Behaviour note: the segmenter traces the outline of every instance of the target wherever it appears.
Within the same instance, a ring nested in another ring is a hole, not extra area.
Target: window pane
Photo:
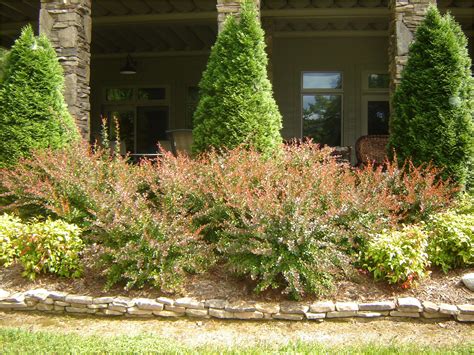
[[[389,101],[368,101],[368,134],[370,135],[381,134],[385,135],[389,133],[389,118],[390,114],[389,109]]]
[[[331,146],[339,146],[341,143],[341,131],[342,95],[303,95],[303,137],[311,137],[317,143],[325,144]]]
[[[107,112],[108,122],[110,129],[110,134],[109,139],[114,142],[116,139],[115,119],[119,120],[118,121],[120,133],[120,141],[124,151],[129,152],[133,152],[134,148],[134,111],[126,110],[122,111],[111,111]]]
[[[142,88],[138,89],[138,99],[141,100],[162,100],[166,99],[166,89],[164,88]]]
[[[158,141],[167,139],[166,132],[168,128],[168,110],[164,107],[137,107],[137,154],[152,154],[157,153],[157,147]]]
[[[342,89],[342,74],[338,72],[308,72],[303,74],[303,89]]]
[[[373,89],[385,89],[389,88],[389,75],[387,74],[378,74],[372,73],[374,74],[369,74],[368,79],[368,88]]]
[[[132,100],[133,96],[133,89],[129,88],[108,88],[110,89],[106,89],[106,100],[109,101],[125,101]]]

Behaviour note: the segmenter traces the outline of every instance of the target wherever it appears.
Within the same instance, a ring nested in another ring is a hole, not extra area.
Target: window
[[[303,72],[302,79],[302,133],[303,137],[310,137],[317,143],[332,146],[337,146],[341,145],[342,118],[342,106],[343,80],[341,72]]]
[[[119,121],[121,151],[139,154],[145,154],[156,153],[158,142],[167,141],[166,132],[168,128],[169,121],[168,96],[169,91],[167,87],[136,87],[132,88],[109,88],[105,89],[103,111],[103,115],[109,119],[109,123],[110,139],[116,139],[115,127],[111,121],[115,118]]]

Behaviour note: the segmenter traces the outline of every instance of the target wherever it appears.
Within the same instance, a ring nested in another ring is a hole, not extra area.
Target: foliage
[[[395,93],[393,102],[394,110],[391,120],[390,150],[394,149],[402,162],[410,158],[415,165],[431,162],[436,166],[443,169],[442,174],[444,178],[450,178],[461,185],[466,183],[468,169],[473,166],[474,152],[474,128],[472,118],[473,112],[472,91],[473,83],[470,70],[471,62],[467,49],[467,40],[460,27],[449,14],[442,17],[435,6],[431,6],[428,10],[425,18],[417,30],[414,43],[410,46],[408,62],[402,74],[402,79]]]
[[[8,50],[4,48],[0,47],[0,86],[3,81],[5,68],[7,60],[8,54]]]
[[[256,292],[278,287],[296,299],[306,293],[323,294],[331,290],[333,280],[350,272],[350,255],[368,243],[372,235],[414,220],[424,220],[448,204],[454,192],[450,185],[436,179],[438,171],[429,166],[414,167],[411,163],[404,169],[399,169],[397,163],[387,163],[385,170],[369,166],[361,170],[353,170],[349,165],[337,163],[330,150],[308,142],[286,145],[281,153],[270,158],[251,148],[240,147],[226,151],[211,151],[194,159],[181,155],[164,154],[158,161],[132,165],[117,154],[111,157],[108,151],[98,148],[92,150],[84,144],[76,144],[64,149],[38,151],[13,169],[0,170],[0,182],[16,202],[3,209],[20,211],[24,208],[37,207],[54,216],[79,225],[91,240],[99,244],[110,284],[125,281],[128,287],[150,284],[163,288],[176,289],[188,271],[202,272],[220,257],[230,271],[247,276],[256,282]]]
[[[12,215],[4,214],[0,216],[0,264],[6,267],[12,264],[19,254],[17,239],[24,234],[24,226],[20,219]]]
[[[75,225],[64,222],[59,220],[55,221],[49,219],[43,222],[37,221],[26,225],[24,233],[17,241],[20,254],[18,259],[24,269],[23,276],[33,279],[40,273],[50,273],[65,277],[79,277],[82,273],[82,266],[80,262],[80,253],[83,249],[84,245],[80,237],[81,230]]]
[[[453,268],[460,267],[466,267],[474,265],[474,213],[462,214],[452,211],[446,212],[433,215],[429,220],[426,229],[429,234],[428,254],[432,265],[440,266],[445,273]]]
[[[426,274],[425,268],[429,265],[428,256],[426,252],[427,242],[427,236],[421,228],[416,226],[405,226],[401,231],[386,231],[375,236],[368,244],[366,249],[360,255],[361,261],[366,269],[373,274],[376,280],[385,280],[392,284],[401,283],[404,288],[410,287],[415,280],[424,277]]]
[[[200,99],[194,116],[193,147],[194,152],[202,152],[210,149],[223,147],[232,148],[243,144],[248,147],[252,146],[260,151],[268,153],[278,148],[282,140],[280,135],[281,123],[281,116],[273,96],[271,83],[268,79],[266,66],[268,61],[265,51],[264,34],[258,21],[253,2],[244,0],[240,21],[231,15],[225,21],[223,30],[219,34],[216,42],[211,51],[209,61],[200,83]]]
[[[56,148],[62,147],[78,136],[73,120],[67,110],[62,93],[64,80],[62,69],[55,52],[46,36],[35,37],[32,28],[29,26],[24,28],[21,35],[16,41],[9,54],[5,70],[3,83],[0,87],[0,167],[11,166],[15,164],[20,157],[27,156],[31,149],[43,148],[47,147]]]

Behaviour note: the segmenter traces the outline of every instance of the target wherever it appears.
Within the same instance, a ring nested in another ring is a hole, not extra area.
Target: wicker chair
[[[355,146],[355,150],[357,161],[356,166],[360,167],[365,165],[369,163],[369,162],[375,165],[382,165],[386,158],[386,147],[388,143],[389,135],[367,135],[365,136],[361,136],[356,142]]]
[[[186,154],[191,154],[191,150],[193,139],[192,130],[188,129],[176,129],[174,130],[169,130],[165,133],[167,133],[171,143],[171,149],[173,154],[177,156],[178,152]]]

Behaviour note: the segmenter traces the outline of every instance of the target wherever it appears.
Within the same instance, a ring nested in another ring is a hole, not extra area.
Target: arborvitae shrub
[[[424,20],[417,30],[415,39],[409,50],[409,58],[393,100],[394,111],[392,115],[390,128],[391,132],[389,148],[391,153],[395,150],[400,162],[410,157],[415,165],[432,161],[435,166],[444,169],[443,178],[450,178],[461,185],[466,183],[469,167],[472,162],[474,151],[474,131],[472,119],[473,108],[472,101],[472,83],[470,69],[471,62],[467,49],[467,40],[459,26],[450,15],[441,16],[436,7],[432,6],[428,10]]]
[[[194,140],[193,151],[198,152],[205,151],[212,147],[217,148],[223,147],[232,148],[242,144],[247,147],[251,146],[260,151],[268,153],[278,147],[282,140],[280,135],[281,123],[281,116],[273,96],[271,84],[267,77],[267,64],[268,60],[265,52],[264,33],[259,24],[253,2],[246,1],[243,5],[240,21],[232,16],[228,17],[220,34],[211,52],[207,67],[200,82],[200,100],[194,116],[194,128],[193,132]]]
[[[8,167],[14,165],[20,157],[27,156],[32,149],[49,147],[58,149],[79,136],[73,120],[67,109],[62,92],[64,83],[63,72],[57,58],[56,54],[49,41],[45,36],[35,37],[32,28],[29,26],[24,28],[21,35],[16,41],[11,50],[5,67],[4,80],[0,88],[0,167]]]
[[[4,48],[0,47],[0,86],[3,80],[5,67],[7,58],[8,50],[7,50]]]

